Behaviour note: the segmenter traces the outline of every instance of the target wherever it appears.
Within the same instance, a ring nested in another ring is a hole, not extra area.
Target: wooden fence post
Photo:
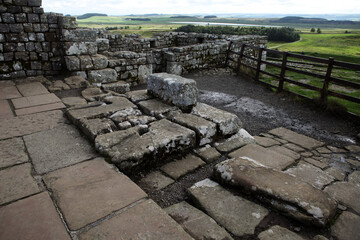
[[[257,62],[256,74],[255,79],[257,81],[259,81],[259,77],[261,68],[262,54],[264,49],[262,48],[259,49],[259,50]]]
[[[334,63],[334,58],[330,57],[329,59],[328,66],[326,74],[324,81],[323,87],[321,93],[321,102],[325,105],[327,105],[328,89],[330,80],[333,67]]]
[[[286,69],[287,62],[288,52],[284,52],[283,55],[281,71],[280,76],[278,90],[276,91],[281,92],[283,89],[284,81]]]
[[[226,68],[228,64],[229,60],[230,50],[231,52],[231,47],[233,43],[234,42],[230,41],[227,51],[225,65],[224,67]]]
[[[240,52],[238,59],[237,72],[238,75],[240,72],[242,58],[244,54],[245,46],[247,45],[243,44],[242,44]]]

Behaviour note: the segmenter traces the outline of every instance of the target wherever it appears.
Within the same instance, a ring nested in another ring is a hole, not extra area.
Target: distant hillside
[[[204,19],[210,19],[217,18],[217,16],[215,15],[207,15],[209,16],[204,16]]]
[[[127,18],[124,20],[131,21],[151,21],[151,19],[149,18]]]
[[[87,13],[82,15],[81,15],[76,18],[79,19],[85,19],[95,16],[108,16],[107,14],[95,13]]]
[[[181,16],[173,16],[169,18],[181,18],[179,19],[186,18],[197,18],[193,16],[188,16],[182,15],[184,16],[179,15]]]
[[[329,24],[333,25],[344,24],[356,25],[360,25],[360,22],[355,21],[343,20],[340,21],[336,20],[328,20],[324,18],[309,18],[294,16],[286,16],[288,17],[284,17],[277,20],[273,20],[272,22],[283,23],[289,23],[316,24]]]

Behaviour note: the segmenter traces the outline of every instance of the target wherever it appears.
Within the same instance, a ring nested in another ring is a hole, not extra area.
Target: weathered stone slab
[[[14,138],[12,139],[0,141],[0,168],[6,167],[26,162],[28,161],[28,156],[25,151],[25,147],[22,139],[20,138]]]
[[[146,92],[148,91],[146,90],[137,90],[139,91],[135,91],[127,92],[126,95],[132,102],[136,103],[142,101],[149,100],[153,98],[155,98]]]
[[[174,180],[164,175],[159,171],[156,171],[152,172],[142,179],[141,179],[140,183],[145,185],[154,190],[160,190],[175,182]]]
[[[233,158],[244,157],[250,158],[267,167],[273,168],[275,169],[282,170],[293,164],[296,160],[288,156],[266,148],[264,148],[258,145],[254,144],[249,144],[230,154],[228,155]]]
[[[202,146],[208,143],[211,143],[216,133],[216,124],[195,115],[189,114],[184,114],[178,113],[180,114],[175,114],[169,118],[171,119],[171,120],[183,126],[191,129],[196,132],[197,137],[197,141],[200,146]]]
[[[55,103],[38,106],[32,107],[19,109],[15,110],[16,115],[19,116],[26,115],[43,112],[49,111],[66,108],[66,107],[62,102],[59,102]]]
[[[90,87],[85,89],[81,92],[81,93],[84,98],[88,101],[100,101],[104,99],[105,97],[110,96],[112,95],[108,93],[104,93],[100,88],[94,87]]]
[[[150,99],[152,100],[142,101],[138,103],[138,104],[140,108],[145,114],[150,115],[156,117],[160,119],[165,118],[165,115],[172,111],[175,111],[179,109],[176,106],[172,106],[160,101],[156,99]]]
[[[343,204],[349,207],[350,207],[359,214],[360,214],[360,187],[354,184],[347,182],[336,182],[331,185],[326,187],[324,191],[326,192],[332,197]]]
[[[345,146],[345,149],[351,152],[355,153],[359,153],[360,151],[360,146],[356,145],[348,145],[350,146]]]
[[[85,99],[80,97],[64,97],[66,98],[62,98],[61,101],[68,107],[70,107],[78,105],[83,105],[87,103]]]
[[[115,211],[125,207],[147,196],[142,190],[127,177],[119,172],[112,166],[108,164],[101,158],[96,159],[72,166],[52,172],[44,176],[44,181],[49,189],[54,193],[54,197],[60,208],[71,230],[76,230],[89,224]]]
[[[181,108],[189,108],[197,103],[198,92],[196,84],[194,80],[181,77],[176,75],[164,73],[158,73],[149,75],[147,81],[147,89],[149,93],[163,100]]]
[[[328,164],[325,162],[319,161],[321,160],[316,160],[313,158],[304,158],[304,161],[313,165],[322,169],[324,169],[328,167]]]
[[[112,104],[109,104],[97,106],[98,105],[92,106],[85,105],[83,106],[79,106],[73,109],[71,107],[67,112],[67,113],[69,117],[74,123],[81,119],[86,118],[104,117],[112,115],[112,114],[125,109],[130,108],[136,108],[136,105],[135,105],[125,98],[121,98],[119,97],[118,101]]]
[[[61,168],[95,157],[96,155],[91,146],[79,133],[77,129],[72,126],[67,125],[63,125],[54,129],[25,136],[24,138],[26,146],[32,160],[36,172],[41,174]]]
[[[22,97],[22,96],[18,90],[15,86],[1,86],[0,89],[0,100],[3,100],[17,98]]]
[[[312,149],[320,147],[324,145],[325,144],[312,138],[306,136],[281,127],[281,128],[274,129],[268,132],[288,141],[296,144],[304,148],[308,149]]]
[[[40,191],[36,182],[31,175],[31,164],[28,163],[20,165],[11,167],[0,171],[0,205],[34,194],[40,192]]]
[[[88,72],[88,81],[91,83],[107,83],[116,82],[117,80],[118,75],[116,71],[114,69],[106,68],[108,69],[97,70],[93,70]]]
[[[303,240],[305,239],[301,237],[295,233],[285,228],[284,228],[277,225],[275,226],[273,226],[267,230],[262,232],[258,235],[258,238],[261,240],[273,240],[277,239],[286,240]]]
[[[158,206],[151,200],[147,200],[141,203],[140,203],[121,213],[93,228],[79,235],[80,240],[107,239],[111,236],[116,236],[116,239],[122,240],[137,239],[144,239],[188,240],[192,239],[183,229],[180,225],[179,225]]]
[[[104,119],[96,118],[94,119],[81,119],[78,125],[83,133],[92,140],[93,140],[99,135],[111,132],[112,132],[117,129],[116,128],[115,124],[109,119],[105,118]]]
[[[315,187],[319,189],[321,189],[335,180],[333,177],[320,169],[310,164],[299,164],[295,167],[290,168],[284,172],[295,176],[299,179],[310,184]]]
[[[268,214],[268,210],[259,205],[242,198],[234,195],[229,192],[216,183],[208,179],[202,181],[197,183],[190,188],[188,190],[193,201],[198,205],[211,217],[217,222],[229,231],[236,236],[242,236],[246,234],[254,234],[255,228],[262,220]]]
[[[33,96],[25,97],[13,99],[11,100],[15,108],[16,109],[33,107],[36,106],[49,104],[54,103],[61,102],[61,100],[54,94],[52,93],[50,94],[37,95]]]
[[[359,216],[347,211],[342,213],[335,223],[331,228],[332,235],[336,237],[337,239],[342,240],[350,240],[359,239],[360,237],[359,230],[360,222],[360,218]]]
[[[332,152],[332,151],[325,147],[320,147],[316,149],[317,152],[321,154],[331,154]]]
[[[22,116],[9,119],[0,119],[0,140],[15,137],[21,136],[53,128],[66,121],[61,111],[57,110],[58,111],[53,111]]]
[[[253,143],[255,143],[255,139],[244,129],[240,129],[238,132],[229,138],[219,142],[215,143],[216,149],[221,152],[224,153],[226,153],[234,150],[244,146],[245,145]]]
[[[89,82],[82,77],[78,76],[72,76],[64,79],[65,83],[69,85],[70,87],[71,88],[75,89],[89,86]]]
[[[281,146],[273,146],[269,148],[271,150],[279,153],[290,157],[296,160],[301,158],[301,155],[285,147]]]
[[[0,119],[3,118],[12,118],[14,115],[7,100],[0,100]]]
[[[355,171],[348,176],[348,181],[351,183],[358,185],[360,185],[360,171]]]
[[[307,150],[303,149],[305,148],[300,147],[297,145],[290,143],[288,143],[284,145],[283,146],[293,151],[300,153],[300,152],[302,153]]]
[[[222,135],[227,135],[236,133],[241,128],[242,124],[239,118],[234,114],[218,109],[203,103],[197,103],[197,105],[193,108],[191,113],[199,116],[215,123],[216,123]]]
[[[66,230],[54,206],[52,201],[47,192],[45,192],[16,202],[1,208],[0,209],[0,239],[20,239],[24,240],[43,239],[48,239],[69,240],[71,239]]]
[[[229,240],[233,239],[226,231],[226,230],[221,227],[210,217],[201,211],[197,209],[185,202],[181,202],[171,206],[164,210],[177,222],[182,226],[187,233],[195,239]]]
[[[44,94],[48,94],[49,93],[47,89],[39,82],[31,82],[33,83],[28,83],[17,85],[17,87],[20,93],[25,97],[31,96]]]
[[[177,179],[186,174],[193,171],[201,166],[205,165],[205,162],[191,154],[188,154],[187,156],[180,160],[173,161],[161,167],[161,170],[174,179]]]
[[[270,147],[276,145],[280,145],[280,142],[277,141],[271,138],[256,136],[254,136],[255,139],[257,144],[264,147]]]
[[[48,86],[49,91],[53,92],[57,91],[66,90],[70,90],[70,88],[67,84],[60,80],[58,80],[54,81],[50,86]]]
[[[108,90],[113,91],[117,93],[123,94],[130,91],[130,85],[127,83],[123,81],[118,81],[118,82],[103,84],[102,83],[102,87],[104,90]]]
[[[346,177],[346,173],[340,169],[335,167],[331,167],[327,169],[326,168],[325,172],[330,175],[332,176],[339,181],[344,181],[345,177]]]
[[[241,190],[252,192],[263,201],[265,201],[285,214],[300,221],[317,225],[324,226],[334,217],[337,207],[337,203],[329,197],[329,195],[300,180],[293,176],[277,170],[266,167],[256,160],[247,157],[230,159],[216,165],[214,172],[215,177],[224,183],[237,187]]]
[[[339,148],[332,146],[328,146],[326,147],[334,153],[344,153],[347,151],[345,149]]]
[[[144,115],[139,116],[133,115],[129,115],[131,116],[127,116],[126,119],[132,126],[143,125],[148,125],[148,124],[157,120],[155,117],[148,116]]]
[[[205,147],[195,150],[195,153],[201,157],[205,162],[209,163],[214,161],[221,157],[221,154],[214,148],[209,145],[206,145]]]

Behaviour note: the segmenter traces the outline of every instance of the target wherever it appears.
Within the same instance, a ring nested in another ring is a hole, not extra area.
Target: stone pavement
[[[359,146],[354,145],[341,148],[325,145],[320,141],[283,128],[278,128],[254,137],[241,128],[241,121],[234,115],[200,103],[190,112],[154,98],[145,91],[129,92],[125,94],[91,88],[83,92],[83,97],[67,97],[60,99],[39,82],[6,81],[0,84],[0,239],[227,239],[347,239],[360,239],[358,228],[360,221],[360,167]],[[149,194],[165,192],[208,166],[216,166],[207,177],[195,182],[187,191],[187,197],[164,209],[158,206],[139,186],[145,187]],[[144,166],[154,167],[136,184],[120,171],[127,170],[133,173]],[[290,221],[290,225],[270,220],[274,213],[283,215]],[[180,152],[183,156],[174,160],[168,156]],[[64,112],[75,126],[71,125]],[[311,224],[311,233],[306,232]]]

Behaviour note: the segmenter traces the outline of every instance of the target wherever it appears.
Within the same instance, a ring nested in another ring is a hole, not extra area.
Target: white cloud
[[[357,14],[360,13],[360,5],[357,0],[344,0],[342,1],[328,0],[273,0],[268,1],[264,0],[199,0],[173,0],[175,1],[161,0],[106,0],[43,0],[43,6],[46,12],[56,12],[75,15],[91,12],[105,13],[111,15],[155,13],[187,14],[202,13],[265,13],[298,14],[296,13],[309,14],[342,13],[349,14],[353,13]]]

